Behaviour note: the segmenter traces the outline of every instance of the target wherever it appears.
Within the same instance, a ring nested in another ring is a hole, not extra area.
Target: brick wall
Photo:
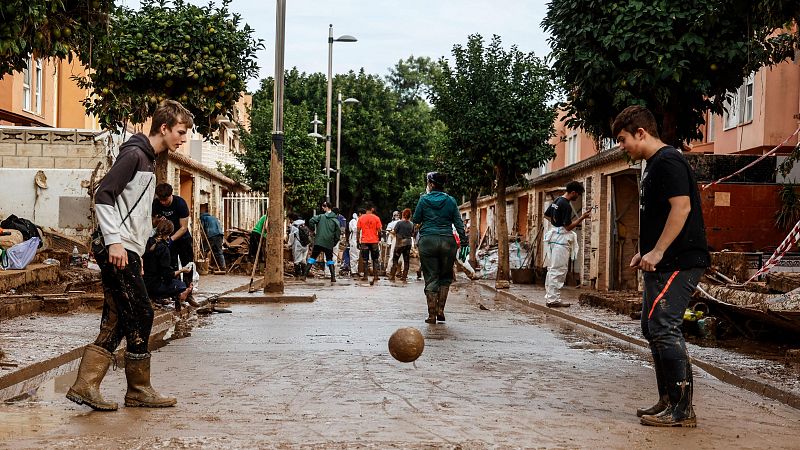
[[[105,146],[102,141],[95,141],[95,136],[100,132],[89,130],[32,128],[12,127],[0,127],[0,167],[5,168],[66,169],[94,169],[99,161],[104,163],[106,152]]]

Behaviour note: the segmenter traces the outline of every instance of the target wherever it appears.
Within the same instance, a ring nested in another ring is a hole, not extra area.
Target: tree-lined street
[[[634,410],[655,398],[651,363],[619,342],[509,301],[495,301],[491,293],[465,281],[454,286],[446,324],[424,325],[424,302],[419,281],[403,285],[379,284],[372,288],[349,283],[334,289],[319,281],[293,292],[315,292],[319,298],[313,303],[231,305],[232,313],[198,320],[188,337],[174,340],[154,354],[154,386],[179,399],[176,408],[149,410],[122,407],[114,413],[93,413],[64,399],[63,392],[72,382],[69,375],[61,378],[40,399],[1,406],[0,437],[8,448],[340,448],[351,446],[366,448],[665,448],[794,448],[799,411],[731,386],[697,371],[696,406],[700,428],[666,430],[640,426]],[[427,340],[424,352],[414,364],[404,364],[391,359],[386,346],[389,335],[400,326],[418,326]],[[112,371],[101,388],[107,399],[120,400],[124,390],[124,375]]]

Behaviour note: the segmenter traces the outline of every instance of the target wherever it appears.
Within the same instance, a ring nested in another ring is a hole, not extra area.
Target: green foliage
[[[415,57],[411,56],[404,60],[400,60],[394,67],[390,69],[390,75],[385,78],[394,91],[399,97],[399,105],[406,105],[418,102],[424,100],[429,92],[434,80],[441,72],[441,68],[438,63],[427,57]]]
[[[765,13],[765,9],[789,7],[790,1],[742,2],[671,0],[642,1],[551,0],[543,25],[550,34],[552,69],[560,78],[566,93],[567,124],[572,127],[580,127],[597,137],[610,137],[613,118],[624,108],[633,104],[645,105],[652,110],[660,124],[662,139],[675,145],[701,137],[698,128],[706,111],[722,114],[727,93],[736,90],[748,74],[764,65],[778,63],[791,54],[794,39],[790,33],[769,37],[774,29],[785,23],[788,16],[784,12]],[[797,2],[790,2],[795,13],[799,8]]]
[[[453,49],[454,65],[445,59],[441,59],[442,73],[435,81],[431,96],[437,115],[447,126],[446,154],[439,154],[440,165],[447,167],[455,191],[466,194],[491,186],[495,168],[501,167],[507,184],[518,182],[533,169],[554,157],[555,153],[549,142],[554,133],[555,108],[549,106],[554,90],[547,67],[533,53],[525,54],[513,46],[507,51],[502,48],[500,37],[494,36],[488,46],[484,46],[483,38],[478,34],[469,36],[467,46],[456,45]]]
[[[243,171],[236,167],[230,164],[226,164],[218,161],[216,163],[216,169],[224,175],[233,180],[240,183],[246,183],[246,175]]]
[[[91,48],[82,48],[81,60],[91,62],[95,71],[86,78],[78,79],[80,87],[92,90],[84,102],[87,112],[96,115],[104,128],[116,129],[129,119],[133,123],[141,123],[151,116],[160,101],[166,99],[178,100],[195,115],[195,123],[199,132],[209,137],[219,127],[217,118],[230,112],[246,88],[245,81],[258,73],[254,53],[264,45],[252,37],[254,30],[247,25],[240,27],[241,17],[228,11],[229,0],[224,0],[221,6],[195,6],[180,0],[143,0],[139,11],[123,7],[114,10],[108,31],[99,35]]]
[[[309,112],[304,103],[298,104],[284,103],[284,200],[287,210],[306,213],[315,208],[324,196],[325,178],[322,169],[324,162],[324,147],[308,135],[307,127]],[[248,183],[253,189],[268,193],[273,121],[273,107],[272,96],[266,96],[267,92],[273,92],[273,79],[262,80],[260,90],[254,95],[250,131],[240,129],[244,151],[236,157],[245,165]]]
[[[798,184],[785,184],[779,189],[778,194],[781,204],[781,209],[775,212],[775,223],[778,228],[785,229],[789,229],[800,220],[800,197],[795,190]]]
[[[108,14],[113,5],[113,0],[4,0],[0,6],[0,77],[26,68],[29,56],[43,57],[72,58],[72,52],[82,52],[90,47],[95,34],[104,29],[108,21]]]

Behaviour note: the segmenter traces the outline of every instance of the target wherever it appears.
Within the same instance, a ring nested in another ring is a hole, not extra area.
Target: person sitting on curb
[[[186,301],[193,288],[191,282],[188,287],[179,277],[183,274],[192,271],[188,266],[176,271],[171,267],[170,252],[167,241],[174,231],[174,226],[168,219],[160,219],[157,223],[155,229],[155,235],[149,238],[143,258],[144,266],[144,282],[149,296],[155,303],[163,305],[170,303],[167,299],[173,299],[176,311],[180,311],[182,302]]]

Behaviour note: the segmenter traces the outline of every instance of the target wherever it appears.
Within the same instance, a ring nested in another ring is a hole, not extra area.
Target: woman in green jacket
[[[453,226],[462,242],[467,242],[464,227],[455,198],[441,191],[447,179],[443,173],[431,172],[426,175],[427,193],[420,198],[412,219],[414,223],[420,225],[418,246],[421,266],[425,282],[425,292],[428,308],[428,316],[425,323],[445,322],[444,309],[450,285],[453,281],[453,266],[455,262],[457,247],[453,230]]]

